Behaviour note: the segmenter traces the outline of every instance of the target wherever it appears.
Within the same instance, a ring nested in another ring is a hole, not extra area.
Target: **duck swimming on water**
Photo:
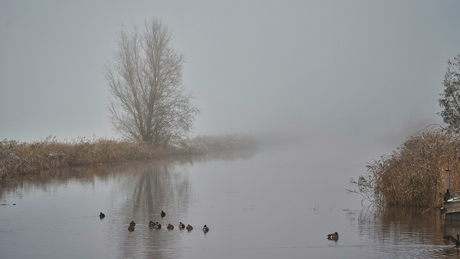
[[[454,237],[450,235],[446,236],[443,236],[444,241],[445,240],[449,240],[453,242],[456,246],[460,246],[460,239],[458,234],[457,233],[457,238],[454,238]]]
[[[178,227],[180,228],[178,229],[184,229],[186,227],[185,224],[184,224],[181,222],[180,222]]]
[[[210,230],[209,229],[207,226],[208,225],[204,225],[203,230],[204,233],[206,233]]]
[[[327,239],[332,240],[338,240],[339,236],[339,234],[337,232],[333,232],[335,233],[329,234],[327,235]]]
[[[101,219],[105,218],[105,214],[101,212],[100,213],[99,217],[100,215],[100,219]]]
[[[193,228],[189,223],[186,228],[189,232],[190,231],[194,229]]]

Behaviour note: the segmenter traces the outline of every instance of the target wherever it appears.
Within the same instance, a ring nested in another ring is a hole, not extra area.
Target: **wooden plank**
[[[446,213],[453,213],[460,212],[460,200],[453,201],[443,204],[443,207],[447,209]]]

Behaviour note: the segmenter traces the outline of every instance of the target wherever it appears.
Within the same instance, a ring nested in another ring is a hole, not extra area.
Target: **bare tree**
[[[172,48],[172,32],[159,20],[154,18],[150,21],[146,21],[141,35],[136,25],[133,32],[129,34],[122,27],[118,44],[119,48],[115,55],[115,65],[109,62],[106,67],[105,76],[108,81],[112,97],[109,102],[110,117],[116,131],[129,139],[148,142],[158,146],[166,146],[173,140],[183,138],[192,128],[195,115],[199,115],[199,110],[191,102],[192,94],[187,92],[182,82],[182,70],[185,56]]]

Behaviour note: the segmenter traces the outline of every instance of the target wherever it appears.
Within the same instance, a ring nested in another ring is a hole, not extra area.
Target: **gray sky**
[[[442,82],[447,66],[447,60],[460,53],[459,15],[460,1],[225,1],[52,1],[0,1],[0,139],[13,139],[27,141],[43,139],[48,135],[71,139],[81,136],[114,137],[107,110],[108,86],[103,74],[104,66],[112,58],[117,46],[116,42],[122,23],[130,30],[134,24],[140,25],[154,16],[163,20],[173,32],[175,48],[185,54],[184,83],[195,96],[195,103],[202,110],[195,122],[194,134],[288,130],[338,133],[359,142],[380,141],[399,144],[407,135],[430,123],[441,122],[437,100],[443,89]]]

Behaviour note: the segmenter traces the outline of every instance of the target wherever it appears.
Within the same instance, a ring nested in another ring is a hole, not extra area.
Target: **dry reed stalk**
[[[179,141],[171,146],[158,148],[148,143],[123,140],[109,139],[93,139],[79,138],[72,140],[59,141],[51,136],[42,141],[37,141],[30,143],[22,143],[12,140],[3,140],[0,144],[0,182],[7,177],[11,175],[20,175],[38,172],[40,170],[48,170],[66,167],[95,164],[139,160],[146,160],[175,155],[201,155],[207,153],[229,150],[253,148],[256,146],[256,142],[251,137],[236,135],[225,135],[223,136],[200,136],[193,139]]]
[[[459,154],[460,146],[460,136],[455,134],[447,134],[438,128],[425,131],[410,137],[399,147],[388,156],[382,156],[381,159],[367,166],[368,173],[365,178],[369,179],[370,185],[361,185],[352,179],[351,183],[359,187],[360,191],[348,191],[360,194],[364,189],[375,204],[384,205],[411,206],[421,207],[440,206],[440,197],[444,195],[445,177],[444,173],[447,168],[452,169],[451,182],[451,193],[460,190],[460,158]]]

